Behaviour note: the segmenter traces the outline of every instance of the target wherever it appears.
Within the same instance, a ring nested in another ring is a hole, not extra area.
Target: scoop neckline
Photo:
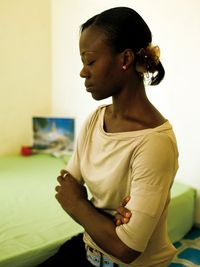
[[[105,135],[106,136],[113,136],[117,137],[117,136],[121,137],[123,136],[130,137],[144,135],[154,132],[158,132],[163,131],[169,129],[171,129],[171,126],[168,120],[167,120],[162,124],[153,128],[149,128],[145,129],[132,131],[118,132],[111,133],[104,130],[104,119],[106,107],[110,105],[111,104],[104,105],[100,106],[100,123],[99,125],[101,133]]]

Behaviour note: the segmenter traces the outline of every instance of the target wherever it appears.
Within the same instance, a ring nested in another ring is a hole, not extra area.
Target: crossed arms
[[[129,197],[125,198],[124,200],[117,210],[115,218],[107,215],[96,209],[88,199],[87,192],[85,186],[81,185],[72,175],[65,170],[61,170],[60,175],[57,179],[60,184],[55,187],[56,192],[57,192],[55,196],[58,201],[64,210],[78,223],[83,226],[83,227],[101,249],[115,257],[121,261],[128,264],[135,260],[141,253],[132,249],[127,246],[121,241],[117,235],[115,230],[116,226],[123,224],[128,222],[131,216],[131,212],[125,208],[126,203],[129,201]]]

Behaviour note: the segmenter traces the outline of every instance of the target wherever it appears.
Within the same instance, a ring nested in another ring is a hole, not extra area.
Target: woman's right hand
[[[117,226],[128,223],[132,215],[131,211],[129,210],[125,207],[129,200],[130,200],[130,196],[128,196],[124,198],[122,204],[117,208],[114,221],[116,225]]]

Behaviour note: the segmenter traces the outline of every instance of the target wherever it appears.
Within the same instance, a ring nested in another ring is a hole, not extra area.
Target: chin
[[[108,97],[103,97],[96,95],[92,95],[92,98],[97,101],[103,100],[107,98]]]
[[[97,101],[103,100],[106,99],[110,97],[110,94],[109,96],[105,95],[98,94],[92,93],[91,94],[93,99]]]

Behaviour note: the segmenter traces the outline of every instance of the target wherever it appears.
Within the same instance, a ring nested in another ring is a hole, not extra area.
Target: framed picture
[[[67,154],[72,152],[74,148],[75,126],[75,121],[73,118],[63,117],[44,117],[41,116],[32,118],[33,132],[33,148],[36,153],[45,153],[52,154],[56,156]]]

